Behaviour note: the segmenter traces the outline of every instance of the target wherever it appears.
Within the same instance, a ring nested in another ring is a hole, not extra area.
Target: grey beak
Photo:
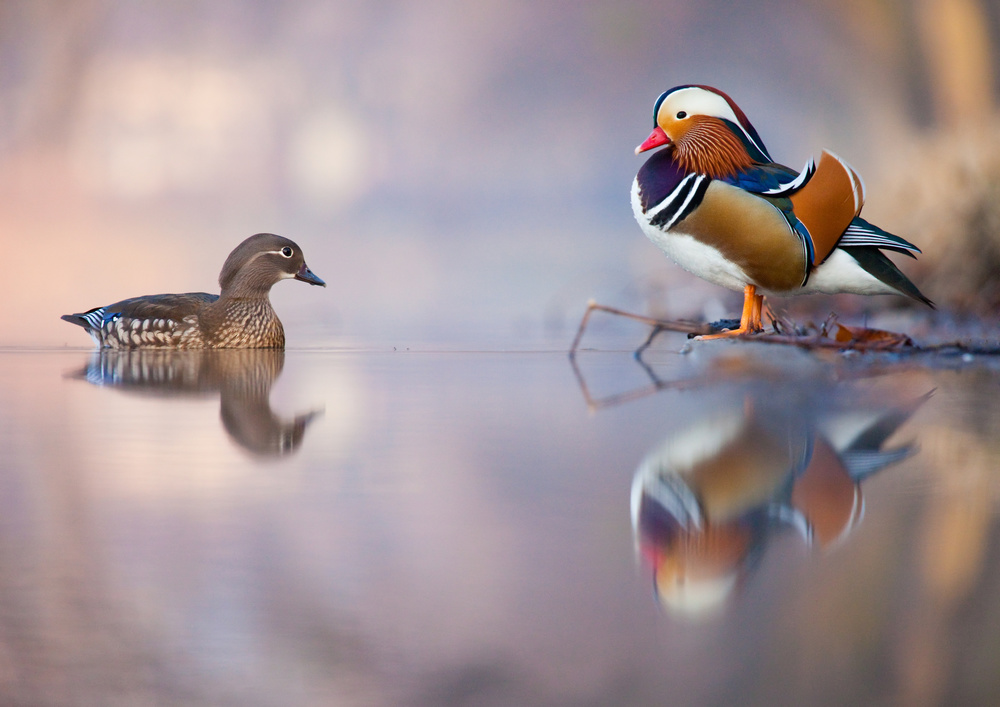
[[[302,281],[311,284],[325,287],[326,283],[322,279],[318,277],[309,269],[304,262],[294,277],[294,279]]]

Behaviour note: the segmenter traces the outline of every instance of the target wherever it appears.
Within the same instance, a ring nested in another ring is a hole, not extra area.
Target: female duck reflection
[[[284,351],[273,349],[246,349],[181,351],[161,349],[111,350],[104,349],[92,354],[89,363],[73,376],[97,385],[117,387],[124,390],[169,397],[188,397],[219,392],[221,399],[220,414],[224,428],[236,444],[256,456],[275,457],[292,453],[300,446],[307,427],[317,415],[316,411],[298,415],[289,421],[276,416],[270,407],[269,398],[271,387],[282,371],[284,363]]]
[[[657,597],[669,611],[694,617],[721,607],[755,567],[770,539],[782,529],[794,528],[808,545],[825,549],[845,538],[862,518],[863,506],[860,484],[865,478],[915,453],[913,444],[882,451],[882,445],[928,396],[901,407],[875,412],[853,410],[812,415],[801,406],[775,404],[772,390],[768,395],[748,396],[742,410],[710,416],[668,438],[645,458],[634,475],[631,497],[631,517],[638,550],[653,570]]]

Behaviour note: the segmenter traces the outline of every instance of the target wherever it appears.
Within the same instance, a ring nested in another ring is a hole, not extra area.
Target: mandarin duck
[[[239,348],[283,348],[285,341],[282,325],[271,305],[269,295],[271,287],[280,280],[293,279],[325,287],[325,282],[307,268],[301,249],[295,242],[277,235],[261,233],[247,238],[230,253],[219,276],[220,295],[204,293],[167,294],[135,297],[80,313],[65,315],[61,319],[83,327],[100,347],[120,349],[145,348],[204,349]]]
[[[653,571],[656,596],[668,610],[691,615],[719,608],[755,568],[770,541],[786,530],[794,530],[810,548],[824,551],[832,548],[847,538],[863,517],[862,481],[916,453],[915,443],[886,449],[885,444],[930,394],[896,407],[881,410],[831,409],[814,416],[797,406],[789,408],[771,386],[747,398],[742,410],[714,411],[708,416],[670,435],[641,462],[633,477],[630,508],[633,531],[642,558]]]
[[[221,421],[230,438],[243,449],[257,457],[276,457],[292,453],[300,447],[308,427],[319,414],[319,410],[298,414],[291,419],[276,415],[269,402],[271,388],[283,370],[285,351],[272,348],[184,351],[162,348],[117,350],[101,349],[92,353],[86,366],[68,376],[102,387],[113,388],[128,394],[149,395],[162,399],[202,398],[213,393],[219,395]]]
[[[811,160],[800,174],[773,161],[752,123],[728,95],[709,86],[682,85],[662,93],[654,104],[654,131],[635,149],[636,154],[660,147],[639,170],[633,182],[631,199],[634,215],[648,238],[681,267],[712,283],[745,293],[740,328],[712,336],[732,336],[760,332],[763,294],[792,295],[813,293],[898,294],[934,306],[882,251],[887,249],[913,257],[921,251],[914,245],[860,218],[865,186],[855,171],[840,158],[825,150],[817,164]]]

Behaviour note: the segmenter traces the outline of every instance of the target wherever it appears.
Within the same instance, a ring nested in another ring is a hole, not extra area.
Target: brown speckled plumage
[[[283,348],[285,341],[283,328],[269,301],[269,289],[280,280],[294,278],[311,284],[325,286],[307,267],[300,248],[291,240],[272,234],[258,234],[245,240],[229,255],[220,274],[221,295],[198,293],[155,295],[132,298],[82,313],[62,316],[64,320],[84,327],[100,347],[121,349],[142,348],[208,349],[233,348]]]

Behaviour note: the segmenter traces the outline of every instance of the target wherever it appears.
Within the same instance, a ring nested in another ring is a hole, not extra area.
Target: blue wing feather
[[[751,193],[760,194],[781,189],[795,180],[799,173],[782,165],[774,163],[767,164],[757,164],[734,175],[722,177],[721,180]]]

